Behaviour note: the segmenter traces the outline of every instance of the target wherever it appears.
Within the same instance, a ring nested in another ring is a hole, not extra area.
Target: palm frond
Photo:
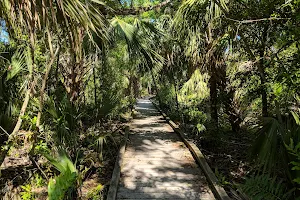
[[[26,64],[27,66],[26,59],[26,51],[25,51],[22,49],[18,49],[14,54],[11,59],[11,62],[8,70],[8,74],[6,78],[7,81],[12,79],[22,71],[26,69]]]
[[[283,200],[290,199],[292,195],[293,190],[288,191],[287,188],[288,188],[282,181],[277,179],[276,177],[272,178],[268,175],[257,175],[259,176],[254,176],[246,179],[246,181],[244,185],[242,185],[242,191],[244,191],[251,199],[260,200],[268,199],[269,200]]]
[[[104,145],[107,145],[108,143],[108,139],[110,139],[113,143],[116,147],[117,146],[116,142],[111,132],[109,133],[102,134],[96,139],[96,143],[95,144],[97,148],[97,152],[99,153],[99,157],[100,161],[103,161],[103,151]]]
[[[53,200],[72,199],[72,195],[76,189],[78,173],[75,166],[72,162],[67,156],[65,152],[61,151],[58,157],[59,158],[53,158],[51,155],[44,153],[44,155],[50,162],[53,165],[59,170],[60,173],[61,174],[53,179],[50,179],[48,186],[48,196],[49,200]]]

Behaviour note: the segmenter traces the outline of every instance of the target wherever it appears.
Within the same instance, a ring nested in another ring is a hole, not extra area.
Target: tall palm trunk
[[[240,125],[242,121],[242,119],[239,113],[237,105],[235,102],[234,97],[235,91],[228,83],[226,74],[226,70],[227,66],[225,62],[225,60],[221,60],[221,66],[220,64],[219,74],[220,78],[218,83],[220,87],[220,91],[223,104],[225,108],[225,112],[228,116],[229,122],[231,125],[233,131],[237,133],[238,132],[240,132]]]
[[[160,105],[161,107],[162,103],[158,90],[158,87],[156,81],[153,71],[152,67],[150,70],[149,68],[151,75],[154,86],[154,89],[158,98],[159,105]]]
[[[47,66],[46,67],[46,71],[44,77],[42,81],[42,86],[40,90],[40,94],[39,111],[37,116],[36,127],[39,129],[41,117],[43,108],[44,100],[44,95],[47,82],[50,71],[57,55],[59,51],[60,47],[57,47],[57,49],[55,53],[52,57]]]
[[[263,117],[267,117],[268,115],[268,103],[266,87],[266,82],[267,82],[265,73],[264,64],[264,51],[260,51],[260,61],[258,66],[258,70],[260,75],[261,85],[261,89],[262,107],[262,115]]]
[[[137,98],[140,96],[139,93],[139,81],[138,76],[137,78],[135,74],[132,78],[133,82],[133,85],[132,83],[133,89],[134,97]]]
[[[217,80],[215,72],[215,67],[212,67],[212,73],[209,81],[210,93],[211,111],[211,118],[213,126],[217,129],[218,127],[218,116],[217,99]]]
[[[97,92],[96,81],[96,77],[95,66],[93,69],[93,77],[94,91],[94,101],[96,107],[97,105]]]
[[[242,123],[242,119],[239,114],[236,110],[236,106],[234,102],[234,92],[235,91],[231,90],[227,92],[224,91],[224,101],[223,101],[225,108],[225,113],[228,115],[229,119],[229,123],[231,124],[232,130],[233,131],[237,133],[240,132],[240,124]]]
[[[176,105],[177,111],[179,114],[179,106],[178,93],[177,84],[175,80],[174,83],[175,95]]]

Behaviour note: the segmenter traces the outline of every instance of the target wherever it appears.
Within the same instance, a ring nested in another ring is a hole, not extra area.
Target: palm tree
[[[211,116],[214,127],[218,127],[218,110],[217,106],[218,102],[218,83],[221,79],[219,71],[225,71],[222,68],[226,67],[224,57],[227,46],[225,41],[227,40],[229,34],[226,28],[222,27],[221,18],[223,11],[227,9],[225,1],[221,1],[221,4],[217,3],[213,0],[206,1],[202,0],[201,1],[193,0],[188,0],[183,2],[176,14],[174,24],[177,30],[179,30],[181,39],[186,42],[186,52],[195,65],[203,71],[208,73],[210,76],[209,84],[210,88]]]
[[[12,143],[12,141],[18,132],[21,126],[23,117],[25,113],[31,96],[36,87],[40,87],[40,94],[39,111],[36,125],[39,129],[41,114],[43,109],[44,93],[45,88],[49,73],[56,57],[61,47],[61,42],[64,42],[70,55],[70,64],[74,66],[82,63],[83,58],[82,49],[82,42],[85,34],[92,40],[94,34],[106,41],[107,37],[107,23],[102,13],[98,11],[97,6],[103,6],[100,1],[92,0],[83,3],[79,0],[44,0],[40,1],[30,0],[21,1],[17,0],[5,0],[0,2],[0,18],[5,20],[10,37],[19,40],[27,37],[29,42],[28,53],[30,58],[28,64],[29,71],[27,89],[22,107],[20,111],[19,117],[14,129],[10,135],[7,143],[8,146],[1,155],[6,155]],[[41,85],[37,85],[33,74],[36,72],[37,62],[35,55],[38,42],[44,39],[49,52],[50,58],[46,64],[45,69],[45,73]],[[4,160],[4,156],[1,156],[0,163]],[[46,38],[41,37],[46,33]]]

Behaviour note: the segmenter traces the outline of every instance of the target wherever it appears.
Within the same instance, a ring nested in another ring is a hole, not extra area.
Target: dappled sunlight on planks
[[[215,199],[209,187],[205,177],[201,170],[195,162],[191,154],[184,144],[160,115],[153,106],[149,100],[139,100],[135,109],[139,112],[137,119],[133,120],[130,126],[131,132],[121,168],[121,176],[120,183],[117,195],[117,199]]]

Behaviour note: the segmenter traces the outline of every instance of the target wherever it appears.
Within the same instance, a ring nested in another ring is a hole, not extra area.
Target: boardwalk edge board
[[[113,172],[111,182],[110,180],[110,185],[109,190],[107,196],[107,200],[115,200],[116,198],[118,187],[119,182],[120,178],[121,167],[124,159],[123,158],[125,151],[128,138],[129,130],[129,126],[126,126],[125,129],[125,135],[119,151],[119,153],[116,160]]]
[[[186,140],[182,132],[179,128],[179,126],[170,119],[160,108],[157,104],[152,101],[151,100],[152,103],[159,111],[168,123],[173,129],[180,137],[192,154],[194,158],[200,166],[204,173],[208,181],[215,196],[218,200],[229,200],[231,199],[226,192],[223,187],[218,184],[218,180],[212,170],[209,166],[204,156],[198,147],[193,143]]]

